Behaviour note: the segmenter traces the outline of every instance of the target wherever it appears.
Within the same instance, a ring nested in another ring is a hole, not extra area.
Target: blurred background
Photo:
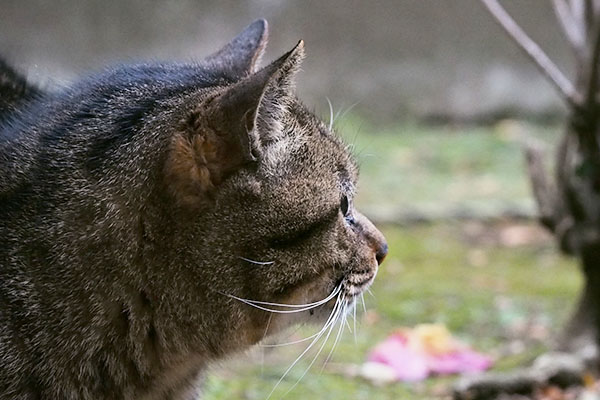
[[[322,109],[327,95],[338,107],[358,103],[353,110],[377,122],[388,122],[403,118],[416,118],[432,121],[484,121],[508,115],[535,118],[550,117],[556,119],[562,108],[555,95],[533,67],[507,39],[476,0],[459,0],[441,3],[435,0],[382,0],[375,3],[353,0],[305,1],[253,0],[167,0],[163,1],[119,0],[94,1],[90,0],[3,0],[0,5],[0,50],[36,81],[49,85],[59,84],[107,64],[143,59],[197,59],[217,49],[254,19],[267,18],[271,29],[270,44],[266,59],[270,60],[292,47],[301,38],[305,40],[308,54],[300,87],[302,98]],[[527,31],[568,71],[571,58],[555,22],[551,7],[546,0],[514,1],[503,2]]]
[[[0,5],[0,54],[39,85],[53,90],[111,64],[145,60],[196,60],[218,49],[253,20],[266,17],[270,27],[269,47],[264,62],[274,59],[304,38],[308,54],[298,81],[299,96],[328,122],[330,113],[327,98],[332,102],[336,130],[352,145],[362,168],[358,206],[379,225],[389,239],[391,252],[366,300],[366,311],[359,309],[356,329],[346,328],[334,354],[323,368],[323,355],[294,389],[287,393],[312,361],[311,355],[300,361],[274,392],[273,398],[302,399],[306,397],[344,399],[448,398],[453,377],[435,378],[417,383],[377,384],[359,372],[371,348],[399,328],[424,323],[441,323],[463,342],[491,356],[500,371],[530,360],[547,348],[566,318],[582,282],[574,261],[560,255],[551,237],[538,227],[521,153],[522,142],[536,140],[552,149],[559,136],[566,111],[552,88],[496,25],[477,0],[383,0],[375,2],[352,0],[248,0],[174,0],[156,1],[128,0],[1,0]],[[265,399],[282,375],[308,343],[276,348],[259,348],[216,367],[207,376],[205,399]],[[504,6],[568,75],[573,69],[571,58],[554,18],[550,2],[543,0],[503,1]],[[303,327],[274,340],[289,342],[312,334],[318,327]]]

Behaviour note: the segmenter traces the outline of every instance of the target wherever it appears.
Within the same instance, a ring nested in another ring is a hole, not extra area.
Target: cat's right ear
[[[301,40],[292,50],[259,71],[221,90],[200,104],[196,108],[184,121],[181,131],[174,135],[165,167],[166,179],[169,186],[181,203],[192,206],[201,204],[206,200],[210,200],[214,191],[225,178],[243,166],[258,162],[262,151],[261,138],[257,130],[257,120],[259,116],[276,113],[270,101],[265,101],[265,95],[276,89],[286,91],[303,56],[303,44]]]
[[[263,19],[259,19],[248,26],[229,43],[220,50],[206,58],[205,62],[222,73],[228,78],[232,80],[236,80],[254,73],[266,48],[268,37],[268,26],[267,21]]]

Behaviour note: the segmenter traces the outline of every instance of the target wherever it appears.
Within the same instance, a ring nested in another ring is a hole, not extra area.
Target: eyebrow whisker
[[[270,265],[274,264],[275,261],[258,261],[254,260],[244,257],[239,256],[238,258],[247,262],[259,265]]]
[[[331,131],[332,129],[335,118],[334,117],[333,107],[331,102],[329,98],[327,97],[326,96],[327,103],[328,101],[329,109],[330,113],[328,130]]]

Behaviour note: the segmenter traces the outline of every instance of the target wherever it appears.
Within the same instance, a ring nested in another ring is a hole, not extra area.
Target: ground
[[[378,222],[389,241],[390,253],[366,301],[366,313],[359,305],[356,331],[351,318],[328,364],[322,365],[334,340],[330,339],[322,355],[295,387],[290,391],[312,361],[311,352],[296,365],[272,394],[271,399],[400,399],[448,398],[453,377],[435,378],[419,383],[378,386],[355,376],[356,367],[364,362],[371,348],[397,328],[431,322],[443,323],[458,337],[476,349],[494,356],[496,370],[504,370],[529,362],[551,346],[553,335],[558,333],[573,306],[582,281],[574,259],[560,255],[552,239],[529,217],[535,213],[524,174],[519,142],[523,137],[537,137],[553,144],[559,128],[504,122],[492,128],[436,128],[405,124],[392,128],[378,129],[350,119],[341,124],[348,142],[353,143],[361,165],[362,183],[358,204]],[[280,378],[306,346],[307,342],[278,348],[258,348],[213,368],[207,378],[204,399],[266,399]],[[277,340],[285,342],[308,336],[319,328],[307,326],[288,332]]]

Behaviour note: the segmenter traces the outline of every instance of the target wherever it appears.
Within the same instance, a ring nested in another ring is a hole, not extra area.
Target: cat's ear
[[[295,87],[295,79],[305,55],[303,39],[302,41],[301,39],[293,49],[267,67],[268,68],[276,64],[275,68],[277,68],[277,75],[274,79],[274,86],[286,94],[291,94]]]
[[[167,182],[181,202],[189,205],[200,204],[205,200],[210,198],[216,187],[229,175],[241,167],[258,161],[262,153],[261,138],[257,130],[257,121],[259,114],[274,115],[279,111],[274,99],[264,100],[267,94],[293,85],[293,76],[303,55],[303,44],[301,40],[292,50],[259,71],[225,88],[199,105],[185,121],[181,131],[174,135],[165,167]]]
[[[261,151],[261,139],[256,128],[258,116],[269,118],[277,114],[281,108],[277,103],[281,95],[290,93],[294,85],[294,77],[304,56],[304,42],[300,40],[294,48],[264,68],[229,87],[212,100],[205,111],[204,117],[214,129],[223,132],[223,137],[234,138],[240,145],[237,157],[239,163],[256,161]],[[272,91],[281,93],[272,95]],[[268,101],[264,97],[269,97]]]
[[[220,70],[227,78],[234,80],[245,77],[256,71],[256,68],[266,48],[268,37],[268,26],[267,21],[263,19],[259,19],[251,24],[239,34],[229,43],[220,50],[206,58],[205,62],[215,68]]]

